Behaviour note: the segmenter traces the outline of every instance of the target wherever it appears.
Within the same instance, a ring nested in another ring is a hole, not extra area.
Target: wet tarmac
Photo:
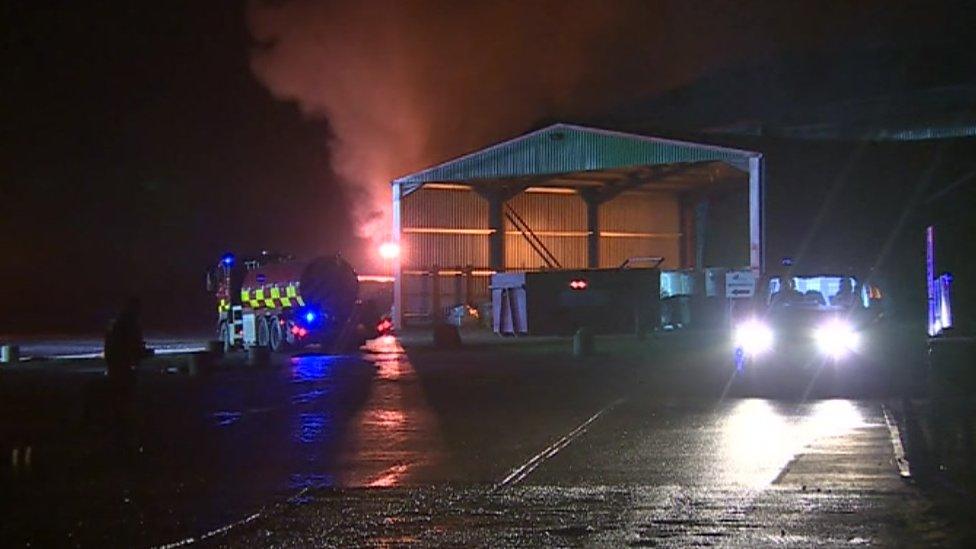
[[[102,409],[86,424],[78,419],[99,397],[104,380],[90,369],[5,371],[0,378],[0,427],[7,456],[13,447],[32,447],[31,463],[2,469],[5,508],[0,534],[8,545],[172,546],[197,542],[226,546],[573,545],[687,546],[692,545],[886,545],[950,543],[944,525],[916,489],[900,477],[881,394],[865,394],[865,398],[820,398],[816,390],[803,399],[752,398],[730,387],[730,373],[708,347],[663,349],[663,343],[621,345],[620,352],[572,360],[565,341],[476,346],[449,353],[417,346],[407,355],[396,340],[384,337],[358,356],[277,356],[272,367],[251,370],[233,361],[211,374],[192,377],[146,371],[139,377],[131,432],[120,438]]]

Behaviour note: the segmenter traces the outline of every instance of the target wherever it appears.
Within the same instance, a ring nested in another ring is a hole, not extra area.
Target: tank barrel
[[[344,323],[350,316],[354,309],[359,289],[359,283],[356,273],[348,263],[340,258],[319,258],[312,261],[306,266],[301,275],[300,286],[300,292],[307,306],[319,309],[320,313],[328,316],[335,323]]]

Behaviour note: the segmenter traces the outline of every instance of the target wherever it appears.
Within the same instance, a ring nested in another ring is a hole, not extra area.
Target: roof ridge
[[[448,171],[468,161],[474,161],[480,157],[487,157],[495,152],[507,149],[517,150],[518,145],[536,139],[540,136],[558,131],[573,131],[590,136],[621,139],[648,144],[713,153],[720,158],[709,158],[707,161],[723,161],[742,170],[740,163],[746,163],[748,158],[762,157],[761,153],[715,145],[691,142],[625,132],[562,122],[558,122],[461,155],[412,173],[406,174],[393,180],[393,183],[418,183],[438,181],[451,181],[455,179],[443,179],[435,174],[439,171]],[[650,161],[648,165],[672,163]],[[686,153],[686,156],[696,157],[695,153]],[[478,178],[491,178],[483,174]],[[706,161],[700,159],[692,161]]]

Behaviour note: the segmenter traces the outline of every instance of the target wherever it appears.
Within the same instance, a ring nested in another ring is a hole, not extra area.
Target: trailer
[[[580,328],[588,328],[594,333],[643,333],[656,326],[660,320],[660,270],[654,268],[575,269],[536,271],[514,271],[492,274],[491,281],[493,331],[504,335],[570,335]]]

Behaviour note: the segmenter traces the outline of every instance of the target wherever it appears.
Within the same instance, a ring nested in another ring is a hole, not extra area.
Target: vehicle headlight
[[[814,336],[817,345],[821,352],[835,358],[841,357],[858,349],[860,342],[860,336],[849,323],[841,320],[834,320],[826,323],[821,326],[815,331]]]
[[[737,348],[741,348],[743,352],[749,355],[755,355],[767,351],[773,347],[773,333],[769,326],[758,320],[748,320],[737,326],[734,335],[734,343]]]

